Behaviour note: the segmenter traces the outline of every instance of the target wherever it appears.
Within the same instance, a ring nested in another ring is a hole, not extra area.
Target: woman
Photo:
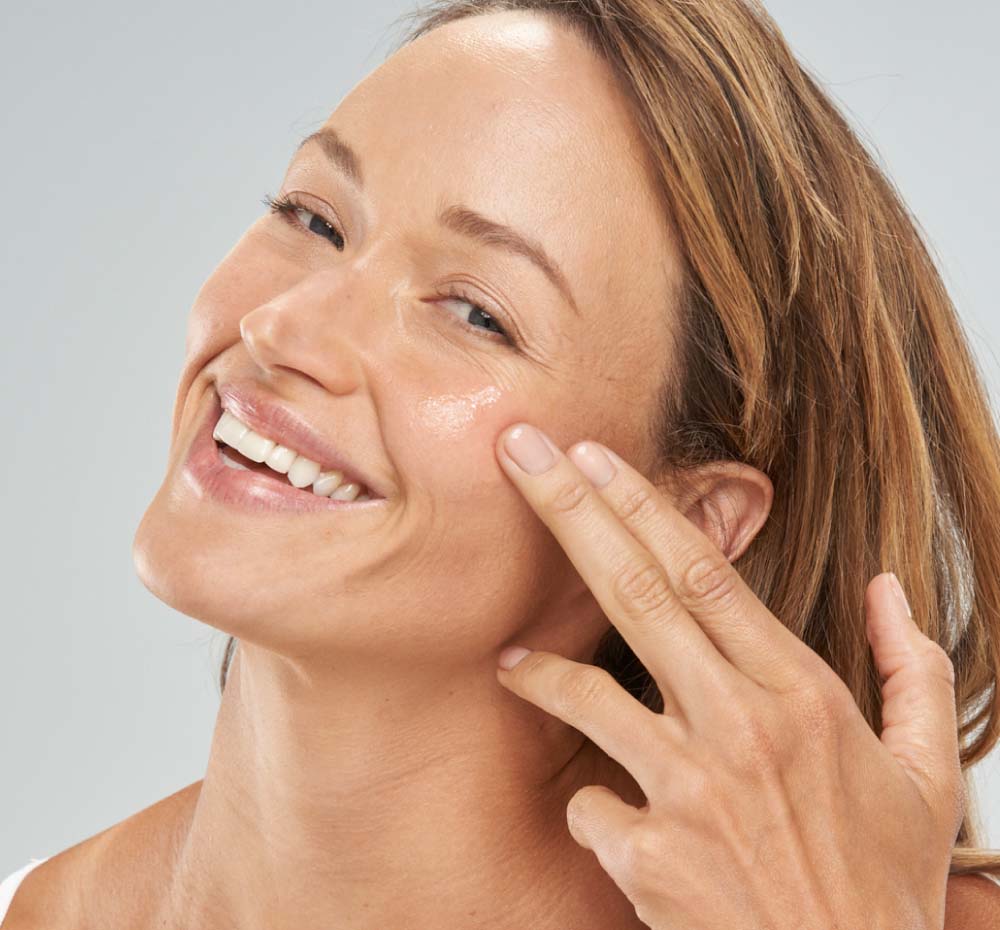
[[[992,925],[1000,852],[980,850],[961,771],[995,746],[999,583],[1000,449],[978,374],[947,295],[904,205],[762,11],[736,1],[446,2],[426,9],[401,48],[354,89],[294,154],[279,193],[197,294],[174,411],[168,472],[136,531],[132,553],[142,582],[163,601],[232,635],[206,777],[22,874],[3,928],[92,926],[221,927],[594,928]],[[512,645],[536,650],[520,665],[497,671],[498,655]],[[913,621],[888,572],[899,575]]]

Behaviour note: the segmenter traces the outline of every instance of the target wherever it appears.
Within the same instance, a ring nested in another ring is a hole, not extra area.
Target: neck
[[[442,927],[483,928],[642,927],[630,904],[590,852],[578,846],[567,831],[565,809],[572,794],[585,784],[607,784],[637,806],[644,798],[627,774],[577,731],[500,686],[493,667],[466,670],[466,678],[387,678],[362,685],[341,670],[327,677],[241,641],[223,694],[206,773],[154,924],[164,928],[231,926],[246,930],[298,930],[405,926],[410,930],[438,930]]]

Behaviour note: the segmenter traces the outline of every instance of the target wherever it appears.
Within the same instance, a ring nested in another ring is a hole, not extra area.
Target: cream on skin
[[[327,120],[360,155],[364,186],[357,187],[311,142],[293,155],[279,193],[296,193],[343,232],[345,248],[266,210],[218,265],[195,298],[176,398],[167,474],[136,531],[132,553],[142,582],[164,602],[242,640],[220,708],[205,778],[180,793],[159,833],[169,844],[129,838],[104,854],[91,881],[148,870],[142,901],[105,903],[109,918],[144,920],[162,930],[238,926],[242,930],[331,928],[640,928],[631,904],[566,828],[565,803],[584,784],[606,783],[638,807],[644,800],[629,776],[565,724],[505,690],[496,680],[496,655],[513,641],[588,661],[607,623],[563,551],[505,475],[494,457],[496,437],[520,419],[542,427],[563,448],[588,437],[603,442],[642,470],[651,460],[643,432],[659,377],[670,358],[672,293],[680,262],[648,180],[637,130],[606,66],[570,32],[536,14],[505,12],[454,22],[402,49],[353,88]],[[182,465],[216,382],[249,377],[314,423],[395,491],[385,506],[362,513],[256,513],[198,498],[181,478]],[[445,229],[434,220],[441,203],[462,202],[541,241],[566,273],[580,312],[525,258]],[[525,342],[511,347],[480,323],[467,302],[448,296],[448,285],[460,285],[471,300],[509,315]]]
[[[461,436],[477,416],[480,408],[497,402],[502,396],[501,390],[494,385],[489,385],[481,389],[463,395],[455,394],[445,394],[428,397],[418,404],[419,423],[428,433],[439,437],[443,440]]]

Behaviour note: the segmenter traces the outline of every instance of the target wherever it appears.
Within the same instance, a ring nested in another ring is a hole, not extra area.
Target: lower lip
[[[370,511],[387,503],[385,497],[367,501],[343,501],[317,495],[306,489],[300,489],[261,472],[233,468],[224,463],[213,435],[215,427],[222,414],[222,408],[217,394],[212,390],[214,400],[193,441],[181,472],[199,495],[245,510],[270,512],[285,511],[305,512],[358,511]]]

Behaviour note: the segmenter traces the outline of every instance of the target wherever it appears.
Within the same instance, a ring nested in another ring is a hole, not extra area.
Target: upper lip
[[[255,431],[319,463],[323,471],[336,470],[343,472],[345,480],[364,485],[373,498],[386,496],[377,483],[373,482],[364,471],[349,460],[346,454],[299,414],[268,396],[253,381],[244,380],[215,384],[222,408]]]

